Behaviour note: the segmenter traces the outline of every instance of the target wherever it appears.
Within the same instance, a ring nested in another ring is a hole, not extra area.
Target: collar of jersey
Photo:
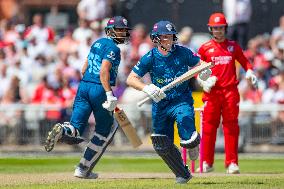
[[[173,47],[173,49],[166,55],[161,54],[157,47],[154,48],[155,54],[156,52],[158,56],[163,57],[169,57],[175,49],[175,47]]]
[[[110,40],[114,43],[116,44],[116,43],[113,38],[107,36],[106,38]]]
[[[228,41],[228,39],[226,39],[222,42],[218,42],[213,39],[213,42],[217,44],[226,44]]]

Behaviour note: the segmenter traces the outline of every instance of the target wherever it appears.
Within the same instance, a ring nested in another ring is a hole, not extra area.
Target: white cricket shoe
[[[98,174],[96,173],[90,172],[88,173],[87,171],[80,167],[76,167],[74,174],[75,177],[86,179],[94,179],[98,178]]]
[[[207,162],[204,161],[203,164],[203,173],[207,173],[212,172],[214,171],[214,167],[213,166],[209,166],[207,163]],[[196,172],[200,172],[200,167],[196,169]]]
[[[53,149],[55,145],[62,136],[63,132],[63,125],[59,123],[58,123],[56,124],[55,124],[50,132],[49,132],[44,146],[46,151],[49,152]]]
[[[230,174],[239,174],[240,173],[239,166],[235,163],[230,163],[230,164],[227,169],[227,173]]]
[[[198,159],[199,155],[199,145],[195,146],[197,147],[192,148],[188,148],[188,152],[190,160],[192,160],[193,161]]]

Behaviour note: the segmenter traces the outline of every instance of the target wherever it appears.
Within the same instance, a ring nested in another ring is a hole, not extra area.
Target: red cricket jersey
[[[235,61],[237,60],[242,66],[245,70],[252,69],[252,66],[244,55],[242,50],[240,46],[235,41],[231,41],[226,39],[224,42],[220,43],[217,42],[212,39],[201,46],[198,52],[202,60],[208,62],[212,62],[216,65],[211,68],[212,72],[212,76],[217,76],[217,82],[213,88],[222,88],[238,84],[239,82],[237,79]]]

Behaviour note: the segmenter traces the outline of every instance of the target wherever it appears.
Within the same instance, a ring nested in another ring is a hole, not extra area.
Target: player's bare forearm
[[[87,69],[88,65],[88,60],[87,58],[82,68],[82,72],[81,70],[82,74],[83,75],[84,75]]]
[[[142,91],[146,84],[142,82],[140,77],[134,72],[132,71],[129,75],[126,82],[129,86],[141,91]]]
[[[108,92],[106,91],[111,91],[110,80],[110,72],[111,66],[112,66],[110,62],[106,60],[103,60],[101,67],[100,74],[100,80],[105,91]]]

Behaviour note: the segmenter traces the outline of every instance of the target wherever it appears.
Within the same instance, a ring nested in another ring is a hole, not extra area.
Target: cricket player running
[[[74,176],[81,178],[97,178],[98,174],[92,173],[92,170],[112,140],[117,129],[117,125],[113,125],[113,111],[117,104],[117,98],[113,95],[111,87],[115,85],[118,69],[120,62],[120,50],[116,44],[122,44],[128,41],[130,36],[128,23],[126,19],[120,16],[115,16],[109,20],[105,29],[107,37],[99,39],[92,44],[88,57],[83,67],[82,71],[83,77],[81,81],[74,101],[73,110],[70,122],[66,122],[63,124],[57,123],[48,134],[45,145],[46,151],[51,151],[58,140],[71,144],[74,144],[82,142],[80,135],[82,135],[87,124],[91,112],[93,112],[96,122],[95,130],[93,136],[87,145],[79,164],[75,170]]]
[[[177,38],[176,36],[177,32],[174,25],[168,21],[160,21],[154,25],[150,35],[152,42],[157,45],[141,58],[139,62],[134,67],[127,79],[127,84],[136,89],[145,92],[153,101],[152,107],[153,133],[151,137],[154,149],[176,176],[176,182],[182,184],[188,182],[192,177],[188,169],[183,163],[180,152],[174,144],[174,122],[177,122],[179,136],[181,139],[180,145],[188,149],[190,159],[195,160],[198,158],[199,150],[200,137],[195,128],[193,100],[190,87],[188,82],[183,83],[166,92],[161,91],[162,87],[168,84],[177,77],[187,72],[190,68],[195,66],[200,62],[200,58],[192,53],[189,49],[178,45],[176,45]],[[141,79],[146,73],[150,73],[152,84],[144,84]],[[201,73],[203,74],[211,74],[209,69]]]
[[[239,127],[238,123],[239,105],[240,97],[237,86],[238,84],[235,62],[237,60],[246,72],[246,78],[250,80],[253,85],[257,87],[257,78],[252,70],[252,66],[244,55],[240,46],[234,41],[227,40],[225,35],[228,27],[225,16],[221,13],[215,13],[210,16],[208,24],[209,31],[212,36],[212,39],[201,46],[198,53],[203,61],[212,61],[215,65],[212,69],[212,75],[205,82],[198,77],[197,79],[199,83],[203,88],[204,92],[203,99],[204,104],[203,121],[202,119],[203,127],[202,139],[203,143],[203,156],[204,160],[203,165],[203,172],[208,172],[213,171],[214,153],[217,129],[220,123],[220,119],[222,116],[222,121],[225,144],[225,166],[227,169],[227,173],[232,174],[239,173],[238,158],[238,147]]]

